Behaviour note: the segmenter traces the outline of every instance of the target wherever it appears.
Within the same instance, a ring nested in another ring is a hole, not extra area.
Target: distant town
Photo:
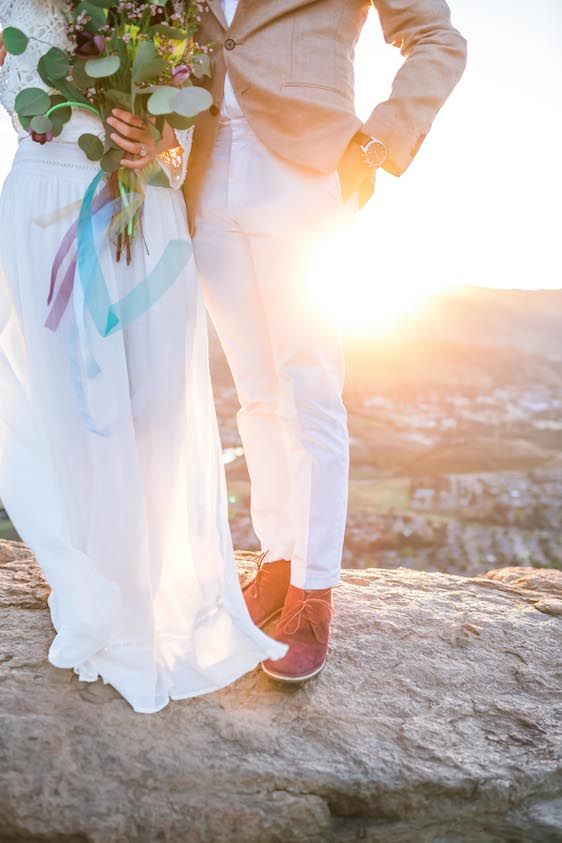
[[[562,291],[505,291],[480,288],[461,288],[437,299],[410,332],[381,343],[375,338],[358,340],[348,345],[346,404],[348,408],[351,445],[349,516],[344,551],[344,566],[354,568],[399,566],[473,576],[502,566],[562,566]],[[231,524],[237,548],[258,548],[249,517],[250,485],[236,422],[238,403],[231,377],[215,336],[211,334],[211,353],[216,404],[225,456]],[[15,531],[0,509],[0,537],[15,537]]]
[[[404,567],[474,576],[494,568],[513,565],[562,567],[562,395],[558,386],[497,387],[489,393],[466,395],[459,391],[449,395],[433,393],[411,401],[382,394],[363,394],[356,386],[348,397],[351,437],[350,507],[344,553],[344,567]],[[232,487],[231,502],[232,526],[237,546],[256,546],[248,511],[248,491],[233,414],[225,412],[234,395],[225,395],[223,435],[230,439],[232,462],[227,468]]]

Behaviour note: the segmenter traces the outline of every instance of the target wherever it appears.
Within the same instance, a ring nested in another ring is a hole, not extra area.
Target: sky
[[[559,203],[562,196],[562,0],[450,0],[453,22],[469,42],[469,59],[465,75],[438,116],[429,135],[408,171],[398,179],[381,172],[374,198],[360,214],[340,247],[339,260],[329,260],[332,287],[340,283],[342,275],[361,280],[361,291],[371,284],[379,300],[386,290],[394,301],[413,301],[433,291],[461,284],[510,288],[562,288]],[[387,98],[393,77],[402,60],[398,50],[384,43],[376,13],[371,13],[356,54],[357,112],[365,119],[377,102]],[[0,182],[8,168],[16,143],[4,114],[0,120]],[[357,313],[368,303],[358,288],[354,297]]]

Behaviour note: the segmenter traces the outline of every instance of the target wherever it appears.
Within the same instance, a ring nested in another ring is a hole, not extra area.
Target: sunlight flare
[[[334,231],[319,243],[312,255],[309,276],[309,291],[314,307],[319,309],[346,334],[378,333],[385,334],[394,331],[425,302],[437,290],[416,278],[405,277],[397,283],[395,273],[385,271],[385,266],[373,260],[372,242],[366,242],[362,233],[356,225],[351,224]]]

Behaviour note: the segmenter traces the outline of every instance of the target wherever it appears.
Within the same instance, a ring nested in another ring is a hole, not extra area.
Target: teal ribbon
[[[77,236],[78,270],[86,307],[90,314],[98,332],[103,337],[107,337],[116,330],[124,328],[141,316],[162,297],[175,282],[193,254],[192,243],[188,240],[171,240],[153,271],[132,290],[116,303],[111,302],[106,283],[99,260],[94,229],[94,215],[92,211],[92,205],[98,187],[105,174],[101,171],[92,181],[86,192],[79,216]]]
[[[193,254],[193,248],[190,240],[171,240],[153,271],[117,302],[112,303],[100,263],[96,239],[101,243],[100,248],[107,247],[107,232],[113,215],[122,205],[119,199],[94,213],[93,206],[96,192],[105,174],[101,170],[87,188],[79,215],[77,230],[77,268],[84,301],[77,316],[77,331],[74,335],[71,352],[71,363],[82,414],[88,427],[92,432],[105,436],[110,435],[108,429],[99,427],[90,415],[86,393],[78,375],[77,354],[79,345],[87,378],[91,379],[100,374],[101,370],[95,359],[89,336],[89,327],[85,317],[88,312],[99,335],[104,338],[118,330],[125,328],[141,316],[162,297],[178,278]],[[94,224],[103,226],[104,236],[96,238]]]

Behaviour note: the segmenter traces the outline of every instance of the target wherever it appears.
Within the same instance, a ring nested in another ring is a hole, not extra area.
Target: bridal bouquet
[[[147,123],[156,142],[161,139],[166,124],[175,129],[186,129],[193,125],[195,117],[212,106],[212,98],[208,91],[195,83],[211,72],[207,47],[199,45],[194,39],[205,0],[186,0],[179,2],[128,0],[68,0],[63,5],[70,48],[66,51],[53,46],[39,60],[37,71],[51,93],[36,87],[25,88],[17,94],[15,109],[22,127],[39,143],[45,143],[60,135],[76,108],[97,114],[105,128],[105,139],[90,133],[82,134],[77,143],[90,161],[100,161],[100,179],[106,178],[114,199],[120,197],[120,211],[114,215],[112,231],[117,240],[117,258],[124,247],[129,261],[131,242],[141,217],[144,184],[170,185],[160,166],[150,166],[139,173],[120,166],[125,152],[113,142],[107,120],[115,107],[131,112]],[[7,52],[17,55],[25,52],[30,38],[16,27],[8,27],[2,32]]]

